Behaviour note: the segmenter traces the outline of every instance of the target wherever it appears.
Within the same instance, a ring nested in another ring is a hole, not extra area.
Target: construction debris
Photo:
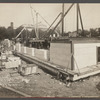
[[[20,64],[21,66],[21,59],[18,57],[8,57],[7,60],[7,62],[5,62],[5,68],[13,68],[17,67],[18,68]]]
[[[7,57],[5,53],[1,53],[0,60],[6,60],[6,56]]]
[[[21,65],[19,68],[19,73],[21,73],[21,75],[29,75],[35,73],[33,74],[37,73],[37,69],[38,67],[34,64],[24,64],[26,65]]]
[[[22,82],[29,83],[30,80],[28,79],[23,78],[22,81]]]

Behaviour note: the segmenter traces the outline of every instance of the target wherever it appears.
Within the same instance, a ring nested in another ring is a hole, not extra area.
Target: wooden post
[[[64,14],[63,18],[59,20],[59,21],[53,29],[51,33],[52,35],[54,31],[57,27],[62,21],[62,20],[68,13],[73,6],[75,4],[73,3]]]
[[[38,29],[38,13],[36,13],[36,34],[37,40],[39,38]]]
[[[77,26],[76,24],[77,30],[77,35],[78,33],[79,25],[78,14],[78,4],[77,2],[76,6],[77,18]]]
[[[82,20],[81,13],[79,3],[78,5],[79,14],[81,25],[81,27],[84,35],[84,33],[83,23]]]
[[[64,17],[63,19],[64,13],[64,2],[62,5],[62,37],[64,34]]]

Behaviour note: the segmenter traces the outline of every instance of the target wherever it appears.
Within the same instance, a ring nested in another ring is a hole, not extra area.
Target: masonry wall
[[[35,57],[36,57],[43,60],[49,61],[50,57],[50,53],[49,50],[37,49],[35,49],[34,54],[35,52]]]
[[[50,58],[49,54],[50,56],[49,51],[50,50],[46,50],[33,48],[26,47],[26,54],[36,57],[43,60],[49,61]],[[22,54],[23,52],[23,48],[24,50],[25,53],[25,46],[24,49],[22,46]]]
[[[21,52],[21,44],[20,43],[16,43],[16,45],[15,49],[17,52]]]
[[[32,56],[36,55],[34,53],[34,48],[32,48],[26,47],[26,54],[28,54]]]
[[[26,53],[26,47],[25,46],[21,46],[21,53]]]

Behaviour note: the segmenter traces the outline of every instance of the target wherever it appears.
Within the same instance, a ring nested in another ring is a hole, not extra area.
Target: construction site
[[[53,20],[51,24],[49,24],[47,20],[39,12],[35,10],[31,4],[29,4],[30,9],[32,18],[33,24],[23,24],[16,28],[17,31],[14,30],[14,24],[12,21],[10,27],[7,29],[11,29],[13,33],[13,37],[9,36],[9,38],[5,38],[0,40],[0,97],[7,98],[12,97],[10,98],[41,97],[51,97],[55,98],[56,97],[67,98],[71,97],[72,98],[81,98],[92,97],[92,98],[96,97],[100,97],[100,27],[100,22],[98,28],[92,29],[89,31],[85,30],[84,25],[84,23],[81,10],[81,4],[77,3],[73,3],[68,6],[66,10],[65,8],[66,4],[62,3],[64,4],[60,4],[61,8],[61,10],[54,20]],[[70,13],[73,8],[74,6],[75,16],[76,14],[75,21],[75,31],[71,32],[65,32],[65,20],[64,18]],[[39,22],[39,17],[49,26],[47,27]],[[0,30],[0,37],[2,32]],[[100,8],[100,3],[99,6]]]

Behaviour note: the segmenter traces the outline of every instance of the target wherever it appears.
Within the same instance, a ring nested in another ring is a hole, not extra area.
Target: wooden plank
[[[92,66],[88,66],[80,69],[80,75],[86,74],[97,70],[100,70],[100,66],[98,65],[94,65]],[[74,70],[74,72],[78,72],[78,70]]]
[[[26,55],[23,56],[26,56],[35,60],[39,61],[39,62],[44,64],[48,66],[56,69],[61,71],[65,73],[68,73],[72,75],[76,74],[78,74],[74,72],[69,69],[66,71],[62,68],[64,67],[61,67],[55,64],[49,63],[51,62],[44,61],[34,57],[34,58],[30,56]]]
[[[22,92],[14,89],[10,87],[6,86],[0,86],[2,87],[12,91],[17,93],[25,97],[32,97],[32,96]]]
[[[25,54],[23,54],[15,52],[17,56],[21,56],[19,57],[23,56],[25,58],[26,56],[26,60],[28,57],[28,61],[29,60],[35,63],[35,64],[44,66],[44,65],[48,66],[46,68],[48,67],[48,69],[52,69],[59,70],[67,74],[75,75],[76,73],[70,70],[64,71],[59,65],[59,67],[55,65],[50,63],[51,62],[44,61],[32,56]]]

